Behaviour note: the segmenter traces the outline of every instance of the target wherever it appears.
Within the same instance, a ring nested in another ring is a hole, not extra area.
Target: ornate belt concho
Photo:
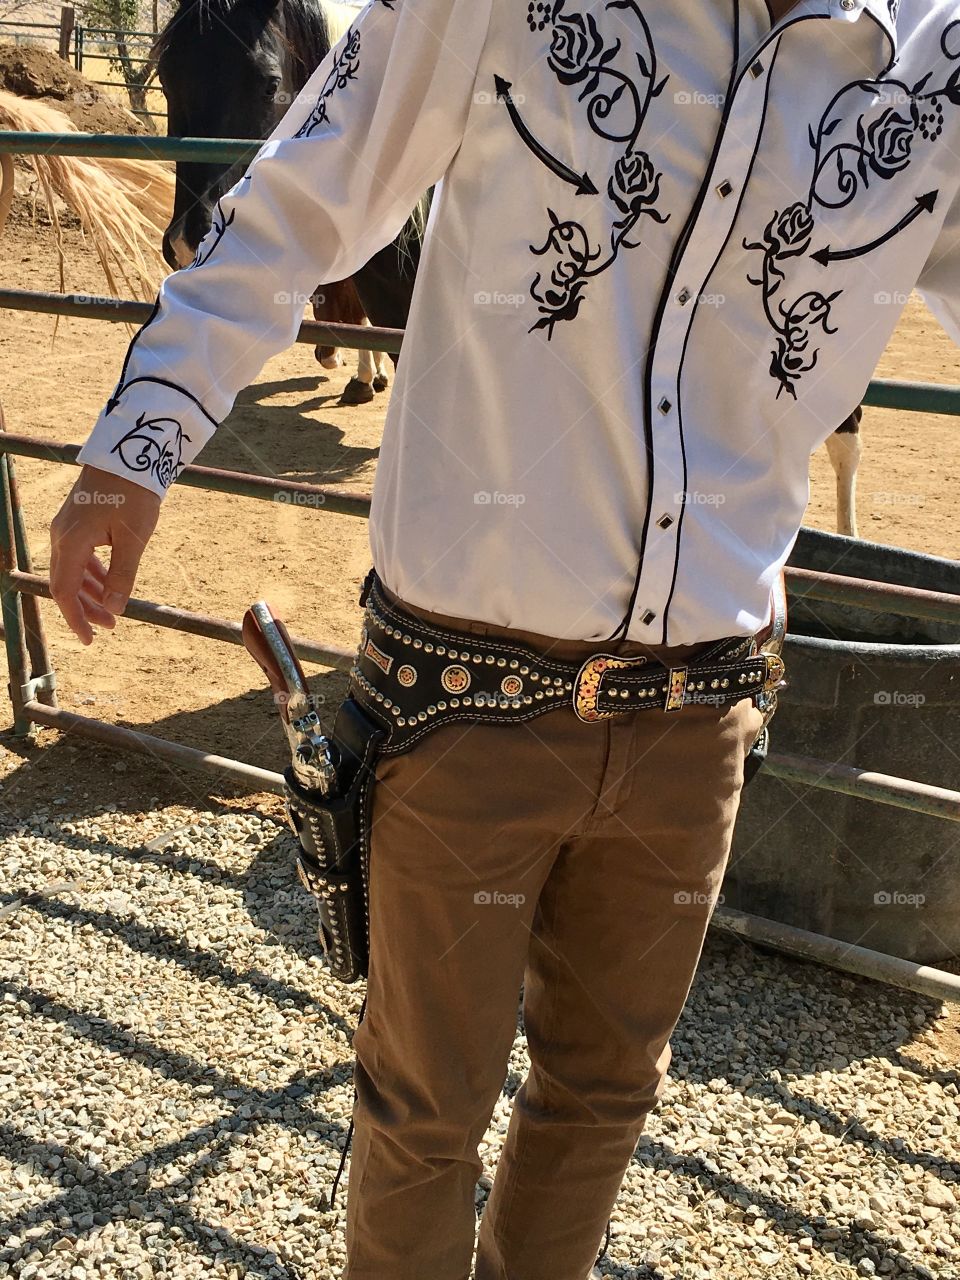
[[[446,691],[455,695],[465,692],[471,683],[471,673],[463,665],[453,664],[446,667],[441,674],[441,684]]]

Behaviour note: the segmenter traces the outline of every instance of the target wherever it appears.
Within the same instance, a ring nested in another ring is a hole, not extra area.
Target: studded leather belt
[[[439,724],[461,721],[523,722],[567,704],[588,724],[627,712],[656,710],[671,714],[698,703],[721,705],[751,696],[761,709],[772,714],[777,690],[784,684],[784,665],[780,652],[786,608],[775,602],[774,621],[767,643],[756,637],[733,637],[718,641],[690,662],[667,667],[649,656],[623,657],[597,652],[580,665],[553,660],[524,645],[436,627],[386,601],[375,575],[370,576],[360,600],[366,607],[357,660],[351,672],[353,694],[390,733],[380,749],[384,755],[402,752]]]

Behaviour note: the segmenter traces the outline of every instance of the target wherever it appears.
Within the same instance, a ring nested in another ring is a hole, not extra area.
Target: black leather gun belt
[[[354,695],[390,733],[379,749],[385,755],[401,753],[437,725],[459,721],[521,722],[569,704],[582,721],[592,723],[622,713],[646,709],[674,713],[696,703],[726,704],[750,695],[762,710],[775,702],[775,691],[783,682],[784,664],[778,652],[760,649],[757,637],[723,638],[690,662],[668,668],[647,655],[629,658],[597,652],[580,665],[552,660],[525,646],[435,627],[386,602],[374,575],[363,599],[366,609],[357,662],[351,672]]]

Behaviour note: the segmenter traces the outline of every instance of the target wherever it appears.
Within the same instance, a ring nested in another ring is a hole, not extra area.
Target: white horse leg
[[[386,353],[380,352],[374,353],[375,373],[373,384],[375,391],[384,391],[389,384],[389,371],[388,358]]]
[[[862,453],[862,447],[859,430],[840,430],[831,434],[826,441],[828,454],[836,475],[837,509],[837,531],[848,536],[858,537],[856,514],[856,488],[857,472]]]
[[[357,405],[368,403],[373,400],[375,395],[374,386],[375,369],[374,364],[374,353],[368,350],[360,349],[358,353],[358,367],[357,374],[351,377],[342,394],[340,403],[347,405]],[[369,325],[370,321],[364,318],[363,324]]]
[[[369,350],[362,349],[358,353],[358,369],[357,376],[360,381],[368,385],[372,384],[376,373],[375,364],[375,354]],[[363,323],[369,324],[368,320]]]

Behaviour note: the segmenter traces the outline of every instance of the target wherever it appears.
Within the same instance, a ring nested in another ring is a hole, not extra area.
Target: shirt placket
[[[653,466],[647,534],[629,634],[652,643],[667,643],[667,613],[676,570],[684,504],[704,496],[688,493],[685,481],[683,419],[680,385],[683,354],[689,331],[710,276],[728,238],[759,141],[767,78],[780,35],[772,32],[770,42],[761,48],[737,83],[723,121],[718,145],[704,185],[700,206],[678,261],[651,353],[650,402]],[[696,405],[697,416],[709,415],[709,406]]]

